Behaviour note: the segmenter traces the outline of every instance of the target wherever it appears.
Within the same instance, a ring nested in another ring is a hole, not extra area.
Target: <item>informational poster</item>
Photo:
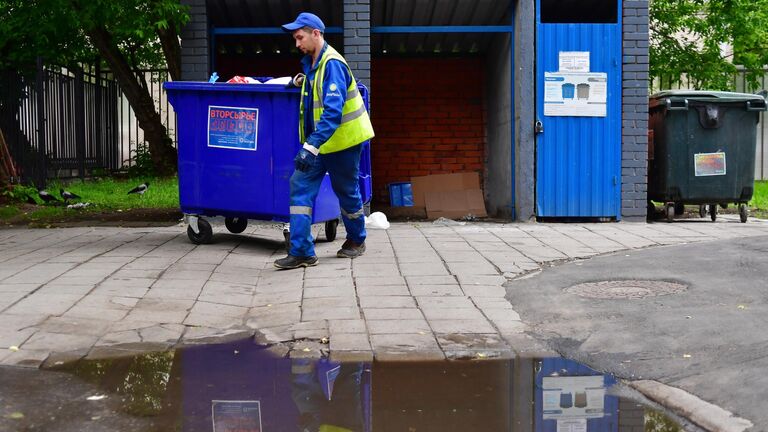
[[[213,432],[262,432],[260,401],[236,401],[212,400],[212,414]]]
[[[590,72],[590,52],[559,52],[559,72]]]
[[[544,116],[553,116],[596,117],[605,117],[607,113],[607,73],[571,72],[546,72],[544,87]]]
[[[600,418],[604,416],[604,407],[605,389],[603,376],[574,376],[570,377],[543,377],[543,419],[570,420]]]
[[[570,419],[568,420],[557,420],[557,425],[556,432],[587,432],[587,419]]]
[[[717,152],[713,153],[702,153],[694,154],[695,177],[704,176],[713,176],[726,175],[727,171],[726,166],[726,154],[723,152]]]
[[[208,106],[208,120],[207,143],[208,147],[214,147],[244,150],[257,150],[258,124],[259,118],[259,110],[254,108],[215,106]]]

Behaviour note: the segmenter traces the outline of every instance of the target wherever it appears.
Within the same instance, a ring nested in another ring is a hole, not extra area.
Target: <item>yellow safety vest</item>
[[[341,151],[359,144],[374,137],[374,133],[370,119],[362,98],[357,87],[357,83],[350,69],[351,83],[347,90],[347,96],[342,111],[342,118],[339,126],[329,139],[319,147],[319,153],[324,154]],[[324,110],[322,93],[325,68],[328,61],[332,59],[341,61],[349,71],[349,66],[341,55],[332,47],[328,45],[320,60],[313,87],[313,123],[316,128]],[[303,97],[301,97],[300,107],[299,130],[300,141],[305,142],[306,138],[304,132],[304,114]],[[301,96],[306,92],[306,78],[301,87]]]

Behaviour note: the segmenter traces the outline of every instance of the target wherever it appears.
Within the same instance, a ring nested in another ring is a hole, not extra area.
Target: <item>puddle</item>
[[[225,432],[316,431],[329,432],[360,431],[509,431],[542,432],[673,432],[686,430],[663,414],[627,398],[629,391],[618,387],[613,376],[602,375],[578,363],[563,358],[424,362],[333,363],[327,360],[287,359],[249,340],[226,344],[197,346],[171,352],[153,353],[128,358],[78,362],[62,366],[57,372],[9,368],[0,368],[0,430],[111,431],[204,431]]]

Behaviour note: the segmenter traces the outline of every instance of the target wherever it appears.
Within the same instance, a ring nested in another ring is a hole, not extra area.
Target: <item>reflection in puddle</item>
[[[644,431],[671,432],[683,430],[668,418],[635,402],[615,395],[613,377],[600,374],[578,363],[560,358],[474,361],[339,363],[323,360],[283,358],[249,340],[235,343],[192,347],[173,352],[155,353],[129,358],[95,361],[81,361],[62,368],[96,386],[111,397],[87,404],[118,403],[114,414],[146,419],[139,429],[102,429],[92,427],[94,419],[85,415],[79,420],[91,430],[212,431],[218,432],[293,431],[343,432],[348,431],[409,431],[632,432]],[[34,428],[34,416],[15,423],[23,430]]]

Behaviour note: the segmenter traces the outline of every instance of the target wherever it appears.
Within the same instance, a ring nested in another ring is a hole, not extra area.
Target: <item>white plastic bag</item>
[[[373,229],[389,229],[390,225],[385,214],[381,212],[374,212],[369,216],[365,218],[365,222],[366,228]]]

